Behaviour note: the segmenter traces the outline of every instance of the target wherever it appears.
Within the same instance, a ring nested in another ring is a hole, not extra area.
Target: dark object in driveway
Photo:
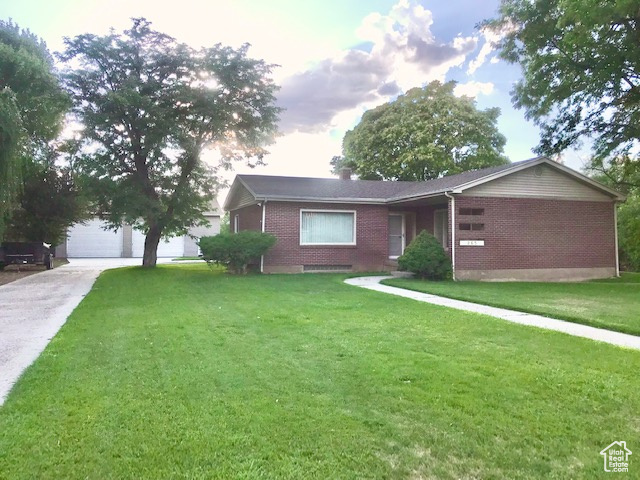
[[[43,265],[48,269],[53,268],[53,256],[50,244],[42,242],[5,242],[0,245],[0,271],[6,266],[12,264],[34,264]]]

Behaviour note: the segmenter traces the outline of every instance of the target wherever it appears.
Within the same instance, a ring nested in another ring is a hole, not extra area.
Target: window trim
[[[357,210],[343,210],[321,209],[313,209],[301,208],[299,216],[299,246],[357,246],[357,235],[356,237],[357,229],[356,227],[357,223]],[[303,214],[308,212],[317,213],[349,213],[353,214],[353,242],[345,243],[307,243],[303,242],[302,228],[303,222],[302,220]]]
[[[239,229],[239,214],[235,214],[234,217],[234,222],[233,227],[234,225],[233,233],[238,233]]]

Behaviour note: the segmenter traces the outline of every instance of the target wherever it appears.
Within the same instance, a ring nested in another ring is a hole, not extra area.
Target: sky
[[[475,27],[480,21],[496,16],[498,0],[190,0],[167,2],[152,0],[0,0],[0,18],[12,20],[44,39],[52,52],[64,50],[64,38],[86,33],[105,34],[110,27],[120,30],[130,27],[130,18],[143,16],[153,23],[153,27],[195,47],[208,46],[219,43],[236,47],[250,42],[249,56],[277,65],[272,77],[280,87],[277,104],[286,109],[281,115],[279,127],[281,134],[268,149],[267,165],[252,169],[239,163],[226,177],[227,182],[237,173],[324,177],[331,177],[330,159],[340,154],[343,134],[356,125],[364,111],[391,100],[413,87],[423,86],[433,80],[458,82],[455,94],[475,97],[478,108],[500,107],[501,113],[497,127],[507,140],[505,152],[512,162],[530,158],[539,139],[539,129],[524,117],[524,112],[512,106],[510,94],[513,85],[521,76],[520,67],[500,60],[492,47],[493,36]],[[583,165],[587,155],[570,151],[562,160],[568,166],[579,170]],[[226,194],[223,190],[219,196],[221,202]]]

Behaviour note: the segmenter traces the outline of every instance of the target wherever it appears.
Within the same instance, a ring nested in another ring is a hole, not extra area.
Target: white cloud
[[[468,81],[470,82],[457,84],[453,91],[456,96],[466,96],[474,98],[481,94],[486,95],[490,95],[494,90],[494,84],[490,82],[486,82]]]
[[[438,42],[431,30],[433,19],[432,12],[413,1],[399,0],[386,15],[376,12],[365,17],[356,33],[366,44],[366,48],[350,49],[318,62],[314,67],[283,79],[278,103],[287,110],[282,114],[281,128],[286,134],[293,131],[318,132],[327,129],[335,123],[334,118],[342,113],[360,109],[364,106],[380,104],[413,87],[418,87],[434,80],[444,81],[446,73],[453,67],[462,65],[468,56],[477,47],[477,38],[458,36],[448,42]]]
[[[484,42],[476,58],[470,61],[467,74],[471,75],[486,62],[487,58],[495,51],[494,45],[503,37],[503,33],[495,32],[486,28],[482,29],[482,35],[484,39]],[[495,63],[499,60],[494,56],[490,58],[490,63]]]

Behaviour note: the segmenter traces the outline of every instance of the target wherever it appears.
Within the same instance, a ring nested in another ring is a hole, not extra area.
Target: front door
[[[402,255],[405,247],[405,220],[403,214],[390,214],[388,221],[389,245],[389,257],[394,259]]]

